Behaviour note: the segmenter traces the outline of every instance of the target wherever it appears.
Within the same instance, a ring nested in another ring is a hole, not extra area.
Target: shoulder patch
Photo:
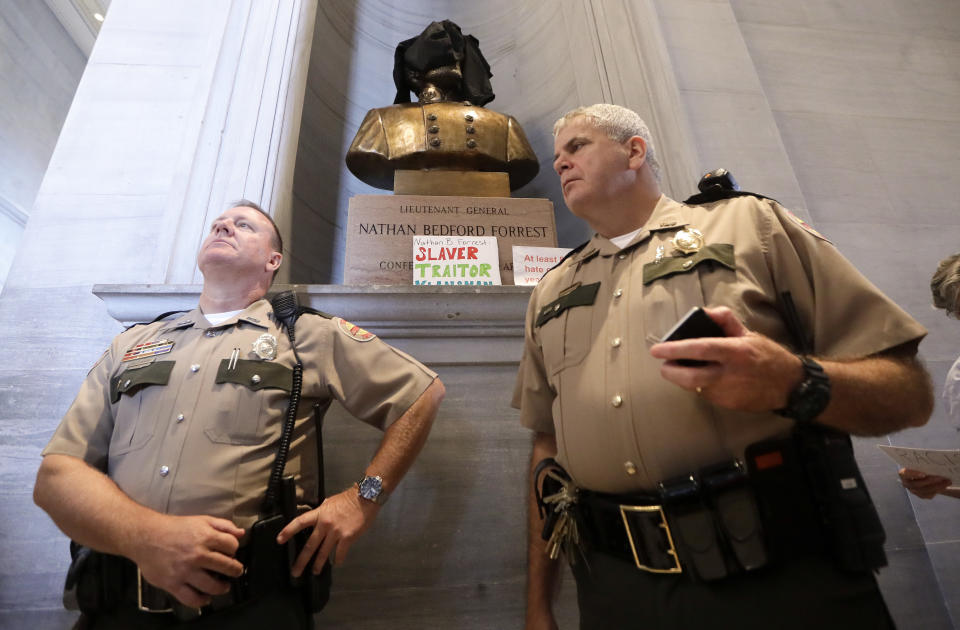
[[[335,319],[340,330],[345,334],[355,340],[361,342],[369,341],[377,337],[373,334],[339,317],[333,319]]]
[[[785,214],[796,224],[809,233],[825,241],[830,242],[827,238],[820,233],[802,219],[789,210],[785,208],[784,209]]]

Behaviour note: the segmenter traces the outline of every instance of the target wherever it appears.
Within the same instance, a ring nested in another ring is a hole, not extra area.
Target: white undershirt
[[[209,313],[211,314],[204,313],[204,316],[212,326],[216,326],[233,317],[242,312],[244,310],[242,309],[219,313]]]
[[[622,249],[632,241],[641,231],[644,228],[642,227],[626,234],[615,237],[608,239],[620,249]]]

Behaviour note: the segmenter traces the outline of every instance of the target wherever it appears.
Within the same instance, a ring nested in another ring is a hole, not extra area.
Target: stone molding
[[[488,287],[306,285],[274,285],[272,293],[294,288],[305,305],[346,319],[376,334],[385,340],[430,365],[485,364],[510,364],[518,362],[522,351],[524,320],[531,287],[504,286]],[[125,325],[152,320],[160,313],[195,308],[201,291],[201,285],[101,285],[93,286],[93,293],[103,300],[110,316]]]

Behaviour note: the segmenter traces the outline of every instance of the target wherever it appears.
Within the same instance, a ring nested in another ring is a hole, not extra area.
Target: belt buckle
[[[620,504],[619,507],[625,531],[628,539],[635,564],[638,569],[652,573],[667,574],[677,574],[683,572],[669,526],[661,505],[632,505]],[[672,558],[674,566],[664,569],[652,567],[642,564],[637,553],[637,548],[627,516],[627,512],[657,513],[660,519],[659,526],[665,530],[667,543],[669,547],[666,551]]]
[[[144,605],[144,586],[155,591],[161,591],[144,580],[143,580],[141,571],[138,565],[137,570],[137,606],[139,611],[150,613],[174,613],[173,607],[163,608],[152,608],[149,601]]]

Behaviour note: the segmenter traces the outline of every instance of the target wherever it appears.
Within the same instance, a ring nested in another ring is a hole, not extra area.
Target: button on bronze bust
[[[439,132],[439,127],[435,125],[431,126],[428,130],[430,134],[435,134]]]
[[[468,126],[467,128],[466,126],[466,131],[468,134],[472,134],[475,133],[475,128],[472,126]]]
[[[474,116],[471,114],[466,114],[464,118],[466,122],[473,122],[474,120]]]
[[[437,147],[441,145],[441,141],[439,138],[435,137],[430,140],[430,145],[434,147]]]
[[[427,119],[430,121],[436,121],[437,119],[437,115],[433,113],[431,113],[427,115]]]
[[[466,145],[467,147],[472,149],[476,147],[477,145],[476,141],[474,139],[471,139],[467,140]]]

